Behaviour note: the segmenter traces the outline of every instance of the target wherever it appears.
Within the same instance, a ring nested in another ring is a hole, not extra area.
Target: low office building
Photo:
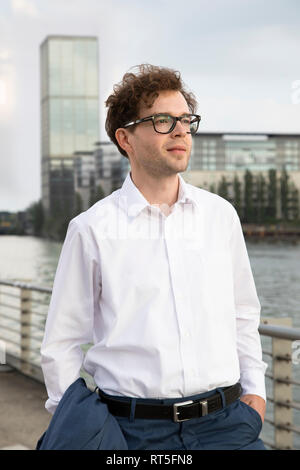
[[[96,142],[96,147],[94,151],[79,151],[74,153],[75,161],[74,167],[75,171],[74,176],[75,193],[79,194],[81,198],[83,211],[88,209],[102,192],[104,197],[109,195],[115,190],[121,187],[129,169],[129,161],[120,154],[116,146],[112,142],[105,141],[103,142]]]
[[[288,173],[290,182],[300,191],[300,134],[274,134],[252,133],[199,133],[194,136],[193,150],[187,171],[183,174],[185,180],[194,185],[209,190],[217,187],[224,176],[228,182],[233,182],[235,175],[243,185],[245,171],[249,170],[254,175],[261,173],[267,179],[269,170],[276,170],[278,180],[283,167]]]
[[[281,170],[283,166],[289,171],[300,171],[300,134],[284,134],[242,133],[214,133],[199,133],[194,136],[193,151],[189,166],[189,170],[214,171],[233,171],[237,170],[264,171],[271,169]]]
[[[128,159],[121,155],[116,146],[109,141],[96,142],[95,158],[96,166],[96,185],[102,185],[106,196],[113,191],[121,187],[128,172],[130,167]]]

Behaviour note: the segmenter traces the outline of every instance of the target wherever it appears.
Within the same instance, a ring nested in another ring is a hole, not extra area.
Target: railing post
[[[27,289],[21,288],[20,296],[21,304],[21,316],[20,320],[21,328],[20,337],[21,335],[21,356],[20,367],[22,372],[26,374],[30,371],[30,359],[30,341],[31,319],[31,304],[32,294],[31,290]]]
[[[274,420],[275,426],[274,430],[275,446],[279,449],[293,449],[293,432],[280,428],[280,425],[293,425],[293,409],[276,403],[278,402],[290,404],[293,398],[292,393],[292,385],[280,382],[280,379],[287,380],[292,380],[291,342],[288,340],[276,338],[272,338],[273,371],[273,386],[274,408]],[[292,322],[290,318],[283,318],[279,323],[286,326],[292,326]]]

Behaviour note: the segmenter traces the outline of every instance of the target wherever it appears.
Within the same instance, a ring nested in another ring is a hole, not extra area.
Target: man
[[[129,158],[131,168],[121,188],[70,221],[55,278],[42,349],[42,365],[49,397],[45,407],[53,413],[67,388],[79,377],[81,365],[93,377],[99,389],[99,395],[117,421],[130,449],[265,449],[259,437],[265,413],[265,370],[258,331],[260,307],[239,219],[234,207],[221,197],[186,183],[179,174],[187,169],[192,147],[192,135],[197,131],[199,123],[194,95],[185,90],[179,73],[165,68],[142,64],[136,73],[126,73],[106,102],[108,109],[106,124],[107,133],[124,157]],[[93,342],[84,359],[80,345]]]

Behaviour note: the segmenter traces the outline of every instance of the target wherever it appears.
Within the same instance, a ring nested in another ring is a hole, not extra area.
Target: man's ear
[[[130,155],[132,152],[132,147],[130,143],[130,140],[129,135],[130,137],[129,131],[128,131],[123,128],[118,128],[115,132],[115,137],[120,147],[124,150],[125,150],[128,155]]]

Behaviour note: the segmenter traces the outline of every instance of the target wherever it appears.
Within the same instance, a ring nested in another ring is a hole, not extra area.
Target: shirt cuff
[[[51,400],[53,399],[48,399],[45,404],[45,407],[47,411],[53,415],[59,403],[59,401]]]
[[[267,367],[267,364],[265,364],[264,371],[260,369],[255,368],[244,370],[242,373],[241,371],[240,382],[243,390],[241,395],[249,394],[253,394],[257,395],[261,397],[266,401],[266,396],[265,375],[265,371]]]

